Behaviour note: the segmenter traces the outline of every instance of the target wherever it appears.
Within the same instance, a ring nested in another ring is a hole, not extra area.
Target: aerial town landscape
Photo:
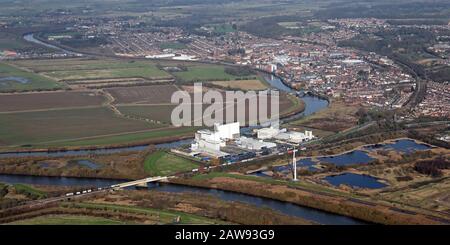
[[[38,225],[49,224],[111,225],[115,224],[320,225],[363,225],[368,224],[449,225],[450,219],[450,2],[443,0],[389,0],[369,1],[347,0],[232,0],[122,0],[65,1],[59,0],[0,0],[0,224]],[[188,118],[188,124],[174,125],[173,118],[180,108],[174,100],[175,93],[194,98],[182,114]],[[220,104],[216,103],[230,94],[245,96]],[[214,125],[205,126],[206,117],[215,118]],[[271,107],[263,113],[265,94]],[[263,114],[270,114],[271,118],[262,119]]]

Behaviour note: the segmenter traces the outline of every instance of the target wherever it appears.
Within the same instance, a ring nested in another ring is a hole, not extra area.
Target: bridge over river
[[[109,186],[113,189],[122,189],[128,187],[136,186],[140,186],[147,187],[147,184],[153,182],[166,181],[170,178],[172,178],[175,176],[169,176],[160,177],[162,176],[159,176],[155,177],[151,177],[138,180],[127,182],[113,185]]]

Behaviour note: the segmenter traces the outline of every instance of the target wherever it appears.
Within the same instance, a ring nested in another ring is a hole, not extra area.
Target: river
[[[311,208],[304,207],[289,203],[270,199],[232,192],[220,190],[194,187],[181,185],[165,184],[152,183],[147,186],[151,190],[155,190],[176,193],[184,193],[188,192],[206,194],[212,195],[224,201],[237,201],[259,207],[266,207],[287,215],[298,217],[313,221],[321,224],[334,225],[355,225],[368,224],[362,221],[345,216],[330,213]],[[36,185],[74,186],[105,187],[124,182],[126,180],[95,179],[91,178],[53,177],[14,175],[0,174],[0,182],[13,184],[18,183],[22,183]]]
[[[300,206],[288,203],[260,197],[220,190],[193,187],[167,184],[149,184],[149,189],[155,189],[168,192],[191,192],[208,194],[213,195],[225,201],[237,201],[261,207],[268,207],[287,215],[294,216],[317,222],[321,224],[346,225],[357,225],[366,223],[346,216],[338,215],[314,209]],[[12,175],[0,174],[0,182],[11,183],[21,183],[37,185],[81,186],[89,186],[104,187],[119,183],[124,181],[118,180],[112,180],[88,178],[50,177],[18,175]],[[129,151],[138,151],[143,150],[149,145],[141,145],[139,146],[121,147],[105,149],[82,150],[78,150],[47,152],[39,152],[35,151],[25,152],[6,152],[0,153],[0,158],[13,157],[44,156],[50,157],[95,154],[108,154]],[[328,101],[309,95],[302,97],[305,102],[305,111],[283,120],[291,120],[300,117],[310,115],[328,106]],[[267,74],[266,79],[274,88],[287,92],[294,92],[278,78]],[[24,36],[25,40],[32,42],[62,51],[73,53],[50,44],[44,43],[34,38],[33,34],[28,34]],[[191,140],[182,140],[173,142],[155,145],[158,148],[171,148],[190,143]]]
[[[118,147],[91,149],[86,149],[51,151],[32,151],[34,150],[15,152],[0,152],[0,158],[23,157],[54,157],[73,156],[95,154],[109,154],[125,152],[141,151],[146,149],[150,144],[142,144],[142,145]],[[280,121],[285,122],[302,117],[310,115],[327,107],[328,105],[328,101],[318,97],[310,95],[304,95],[302,98],[305,103],[305,107],[304,111],[285,118]],[[264,78],[272,87],[285,92],[296,93],[291,88],[287,86],[278,78],[274,76],[266,74]],[[154,146],[159,149],[170,149],[189,144],[192,142],[192,139],[185,139],[167,143],[157,144]],[[240,129],[243,132],[250,130],[252,128],[249,127]]]
[[[39,40],[34,37],[34,33],[28,33],[23,36],[24,40],[40,45],[65,53],[70,54],[68,55],[82,56],[82,54],[67,50],[57,46],[53,45],[52,44],[43,42]]]

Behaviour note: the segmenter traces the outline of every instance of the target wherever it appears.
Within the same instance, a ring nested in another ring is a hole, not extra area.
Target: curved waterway
[[[259,197],[227,191],[170,184],[158,184],[153,183],[148,185],[148,189],[167,192],[178,193],[184,193],[188,192],[206,194],[212,195],[224,201],[236,201],[260,207],[267,207],[286,215],[298,217],[313,221],[321,224],[332,225],[357,225],[368,224],[362,221],[345,216],[330,213],[311,208],[299,206],[294,204],[274,200],[267,198]],[[12,184],[21,183],[39,185],[74,186],[105,187],[124,182],[123,180],[94,179],[88,178],[56,177],[48,177],[0,174],[0,182],[8,183]]]
[[[154,189],[162,191],[178,193],[189,192],[208,194],[213,195],[225,201],[237,201],[261,207],[267,207],[287,215],[299,217],[322,224],[339,225],[353,225],[368,224],[362,221],[345,216],[330,213],[310,208],[270,199],[220,190],[167,184],[149,184],[149,189]],[[85,186],[106,187],[123,182],[123,180],[117,180],[86,178],[62,177],[50,177],[0,174],[0,182],[11,183],[11,184],[20,183],[36,185],[78,186]],[[27,152],[6,152],[0,153],[0,158],[17,157],[45,156],[50,157],[68,156],[94,154],[107,154],[131,151],[140,151],[147,148],[149,144],[134,146],[103,149],[81,150],[54,151],[44,152],[33,151]],[[301,98],[305,101],[305,110],[302,112],[285,119],[284,121],[310,115],[328,106],[328,101],[314,96],[307,95]],[[280,79],[274,76],[266,75],[266,80],[275,88],[285,92],[289,92],[293,93],[294,91],[283,83]],[[31,42],[71,54],[75,53],[50,44],[46,43],[34,38],[33,34],[25,34],[24,39]],[[157,148],[166,149],[177,147],[182,145],[189,144],[192,140],[188,139],[155,145]]]
[[[307,94],[305,94],[302,98],[305,104],[305,108],[303,112],[294,115],[283,119],[282,121],[288,121],[305,116],[308,116],[325,108],[328,106],[329,102],[325,99]],[[268,74],[264,74],[263,77],[272,87],[284,92],[293,93],[297,93],[297,92],[285,84],[280,78],[273,75]]]
[[[56,50],[72,55],[76,55],[80,56],[83,55],[72,51],[70,51],[62,48],[45,42],[43,42],[39,40],[34,37],[34,33],[28,33],[23,36],[24,40],[40,45]]]
[[[142,145],[119,147],[106,148],[88,149],[70,150],[48,151],[36,151],[6,152],[0,152],[0,158],[25,157],[56,157],[73,156],[95,154],[111,154],[124,152],[143,151],[150,145],[148,144],[142,144]],[[305,110],[301,112],[280,120],[283,122],[293,120],[301,117],[310,115],[327,107],[328,105],[328,101],[319,97],[308,95],[306,95],[301,98],[305,103]],[[263,76],[269,84],[274,88],[285,92],[294,93],[296,92],[283,83],[278,77],[266,74]],[[167,143],[157,144],[155,146],[160,149],[169,149],[178,147],[183,145],[187,145],[191,143],[193,139],[186,139],[182,140],[179,140]],[[242,128],[241,131],[244,132],[252,129],[249,127],[247,128]],[[32,35],[33,34],[29,34],[25,36]],[[33,37],[34,40],[39,41]]]

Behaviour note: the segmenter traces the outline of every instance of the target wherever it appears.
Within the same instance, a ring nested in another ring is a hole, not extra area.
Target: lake
[[[360,150],[356,150],[348,153],[334,156],[322,157],[321,157],[317,159],[321,162],[330,163],[334,164],[338,166],[342,166],[358,164],[365,164],[369,163],[375,159],[371,157],[365,152]]]
[[[101,167],[101,165],[96,163],[89,160],[83,159],[79,160],[70,160],[69,163],[71,165],[77,165],[91,169],[95,169],[94,170],[102,168]]]
[[[22,84],[26,84],[30,82],[30,80],[26,78],[22,77],[18,77],[10,76],[8,77],[1,77],[0,80],[0,85],[8,85],[8,83],[13,82],[21,83]]]
[[[338,185],[344,184],[353,187],[363,188],[376,189],[382,188],[387,186],[386,184],[379,182],[377,178],[368,175],[364,175],[351,173],[345,173],[340,175],[328,176],[323,179],[335,186],[340,186]]]
[[[416,151],[428,150],[432,148],[432,147],[426,144],[421,143],[417,143],[417,142],[411,139],[399,139],[401,140],[397,140],[393,143],[383,144],[379,144],[367,146],[366,145],[365,149],[372,150],[378,150],[382,149],[383,150],[393,150],[405,153],[410,153]]]

